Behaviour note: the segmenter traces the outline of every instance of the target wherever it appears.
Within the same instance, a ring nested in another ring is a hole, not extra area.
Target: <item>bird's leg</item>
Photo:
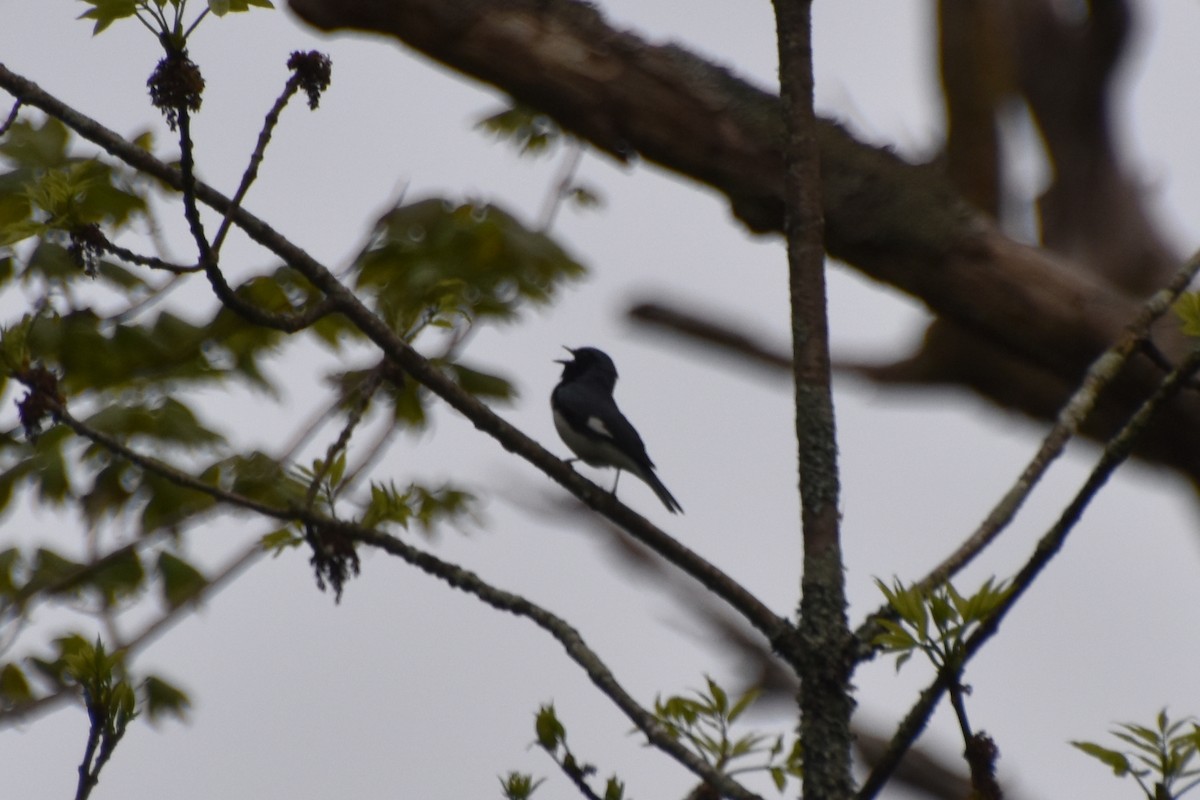
[[[617,486],[619,482],[619,478],[622,471],[618,468],[616,471],[616,475],[613,486],[610,493],[615,496],[616,494]]]

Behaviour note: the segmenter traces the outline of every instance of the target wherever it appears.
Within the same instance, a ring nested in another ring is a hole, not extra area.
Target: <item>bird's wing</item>
[[[597,442],[609,442],[641,467],[651,469],[655,466],[646,453],[644,443],[636,430],[621,412],[613,399],[607,396],[598,397],[594,394],[577,390],[572,384],[559,386],[555,391],[555,403],[558,410],[576,431]]]

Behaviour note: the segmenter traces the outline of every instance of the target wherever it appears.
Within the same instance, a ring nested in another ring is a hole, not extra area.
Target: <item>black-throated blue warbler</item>
[[[655,473],[653,464],[637,431],[621,412],[612,396],[618,375],[614,362],[607,354],[593,347],[568,348],[573,359],[555,361],[563,365],[562,378],[551,394],[551,405],[556,428],[562,439],[580,460],[594,467],[610,467],[618,469],[612,492],[615,493],[621,470],[629,471],[648,484],[671,513],[682,512],[682,508]]]

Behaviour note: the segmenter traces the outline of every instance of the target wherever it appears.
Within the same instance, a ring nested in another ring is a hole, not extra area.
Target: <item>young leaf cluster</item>
[[[116,21],[124,19],[136,19],[155,33],[173,37],[181,43],[205,15],[210,12],[219,17],[232,12],[246,12],[252,7],[273,8],[272,0],[206,0],[203,9],[190,24],[185,26],[188,0],[83,0],[90,8],[78,18],[94,20],[93,35],[99,34]]]
[[[90,725],[83,758],[79,768],[79,785],[76,798],[86,798],[98,782],[100,772],[125,734],[129,724],[139,713],[137,695],[126,673],[121,652],[109,653],[98,638],[94,644],[78,637],[70,640],[59,660],[61,678],[81,690]],[[180,715],[187,706],[186,695],[156,677],[143,685],[144,704],[152,717],[166,710]]]
[[[1200,725],[1192,718],[1171,721],[1164,708],[1157,716],[1153,727],[1131,723],[1121,723],[1111,734],[1125,744],[1128,749],[1111,749],[1092,742],[1072,741],[1073,746],[1111,768],[1117,777],[1131,776],[1136,781],[1148,800],[1176,800],[1200,784],[1200,767],[1195,763],[1200,749]]]
[[[422,533],[428,535],[439,525],[446,521],[452,522],[472,513],[475,498],[467,492],[447,484],[431,489],[412,483],[401,492],[393,482],[385,483],[373,483],[370,488],[370,499],[359,522],[366,527],[386,528],[392,525],[406,530],[414,523]]]
[[[579,760],[567,745],[565,728],[557,716],[553,704],[548,704],[539,708],[535,718],[536,744],[550,756],[581,793],[590,800],[625,800],[625,785],[615,774],[606,780],[603,794],[597,792],[590,786],[590,781],[597,771],[595,766]],[[506,778],[500,778],[506,800],[527,800],[545,779],[533,781],[531,776],[511,771]]]
[[[494,136],[500,140],[510,142],[521,155],[538,156],[546,153],[565,136],[561,129],[552,118],[528,106],[515,104],[485,117],[477,122],[476,127]]]
[[[895,653],[897,671],[917,651],[923,652],[937,669],[960,664],[966,639],[1007,597],[1010,589],[1005,582],[997,583],[990,578],[971,597],[964,596],[950,583],[943,584],[930,591],[923,591],[914,586],[906,587],[897,579],[891,587],[877,579],[876,583],[885,596],[890,607],[897,615],[896,619],[883,618],[878,621],[884,629],[874,641],[884,652]]]
[[[544,783],[545,778],[534,779],[530,774],[511,771],[507,775],[499,778],[502,789],[502,796],[507,800],[528,800],[540,785]]]
[[[194,599],[208,586],[208,579],[187,560],[163,547],[152,554],[143,554],[136,545],[127,545],[85,564],[48,547],[37,547],[31,552],[12,547],[0,551],[0,635],[10,645],[33,605],[56,600],[70,603],[76,610],[109,613],[132,605],[153,586],[165,608],[175,609]],[[92,654],[91,646],[81,634],[71,633],[55,638],[50,655],[29,655],[0,665],[0,712],[18,708],[66,685],[80,653]],[[160,678],[144,689],[151,719],[172,708],[170,697],[177,695],[181,700],[174,705],[182,710],[187,698]]]
[[[695,690],[689,695],[655,699],[654,715],[666,728],[670,736],[681,741],[716,771],[730,776],[745,773],[766,772],[780,792],[785,790],[789,778],[800,778],[803,773],[802,755],[798,739],[788,748],[782,735],[774,736],[753,732],[735,736],[732,729],[735,723],[755,701],[758,692],[751,690],[731,702],[727,692],[710,677],[706,677],[706,690]]]

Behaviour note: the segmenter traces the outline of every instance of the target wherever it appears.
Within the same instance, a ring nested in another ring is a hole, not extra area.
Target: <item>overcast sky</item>
[[[160,640],[138,663],[186,686],[196,703],[189,724],[135,725],[103,773],[95,798],[498,798],[497,775],[516,769],[550,777],[538,799],[576,796],[544,754],[528,748],[537,705],[554,700],[576,755],[625,780],[629,797],[683,798],[694,778],[629,735],[630,723],[599,695],[551,639],[527,622],[496,613],[393,559],[370,553],[339,607],[316,589],[303,551],[264,561]],[[665,298],[739,323],[785,348],[788,331],[784,252],[780,240],[746,235],[714,194],[646,166],[623,167],[589,153],[579,175],[605,198],[602,210],[561,213],[554,233],[592,272],[551,310],[476,336],[468,355],[510,376],[522,394],[504,416],[564,457],[547,409],[562,344],[600,346],[621,370],[616,395],[687,514],[674,518],[633,478],[622,481],[621,498],[744,583],[781,614],[797,604],[800,546],[789,384],[629,326],[623,313],[633,300]],[[314,114],[298,103],[287,111],[246,205],[331,267],[345,266],[378,213],[398,195],[489,199],[533,222],[558,162],[521,160],[471,128],[503,102],[495,94],[380,38],[315,36],[285,12],[257,12],[203,23],[190,48],[208,83],[195,131],[202,178],[228,192],[234,187],[293,50],[318,48],[332,55],[334,82]],[[1102,740],[1114,721],[1148,721],[1165,704],[1178,716],[1200,711],[1194,612],[1200,601],[1193,489],[1173,474],[1129,464],[1101,494],[1062,553],[967,674],[971,720],[1001,747],[1000,778],[1026,798],[1130,798],[1137,788],[1067,746],[1070,739]],[[541,509],[563,492],[452,413],[442,411],[430,436],[398,439],[379,473],[398,482],[461,479],[486,499],[481,525],[466,532],[444,531],[435,551],[554,610],[575,625],[640,702],[702,685],[704,673],[736,685],[736,663],[709,647],[672,597],[622,572],[599,540]],[[836,385],[848,585],[853,623],[880,603],[872,578],[918,578],[977,525],[1031,456],[1043,428],[955,391],[886,392],[849,379]],[[846,1],[816,3],[815,62],[818,106],[865,138],[918,158],[933,152],[941,136],[930,2]],[[1194,108],[1200,4],[1158,0],[1138,4],[1142,21],[1118,106],[1119,135],[1182,252],[1194,248],[1200,229],[1200,173]],[[123,134],[153,128],[170,141],[143,88],[159,53],[151,36],[137,24],[118,24],[97,39],[66,0],[2,0],[0,62]],[[775,50],[770,2],[604,0],[610,18],[653,39],[675,39],[767,87],[775,84]],[[829,282],[835,357],[888,359],[908,352],[927,317],[909,300],[836,264]],[[17,798],[72,797],[87,728],[83,712],[72,707],[0,734],[0,773]],[[284,404],[242,393],[206,398],[206,415],[266,446],[276,446],[321,402],[312,377],[330,363],[327,353],[290,353]],[[1080,444],[1057,466],[1015,527],[962,583],[1011,574],[1087,472],[1097,450]],[[930,675],[914,661],[900,675],[882,658],[855,674],[861,720],[888,734]],[[47,512],[7,517],[0,540],[71,547],[78,535]],[[216,526],[196,532],[191,551],[213,566],[263,532],[257,528]],[[952,757],[961,750],[951,715],[942,710],[923,741]],[[271,263],[263,252],[233,240],[225,262],[249,271]],[[789,731],[795,720],[779,713],[755,719],[764,728]],[[201,280],[174,301],[209,302]],[[178,222],[167,231],[178,253],[189,252]],[[0,420],[14,424],[7,399]]]

